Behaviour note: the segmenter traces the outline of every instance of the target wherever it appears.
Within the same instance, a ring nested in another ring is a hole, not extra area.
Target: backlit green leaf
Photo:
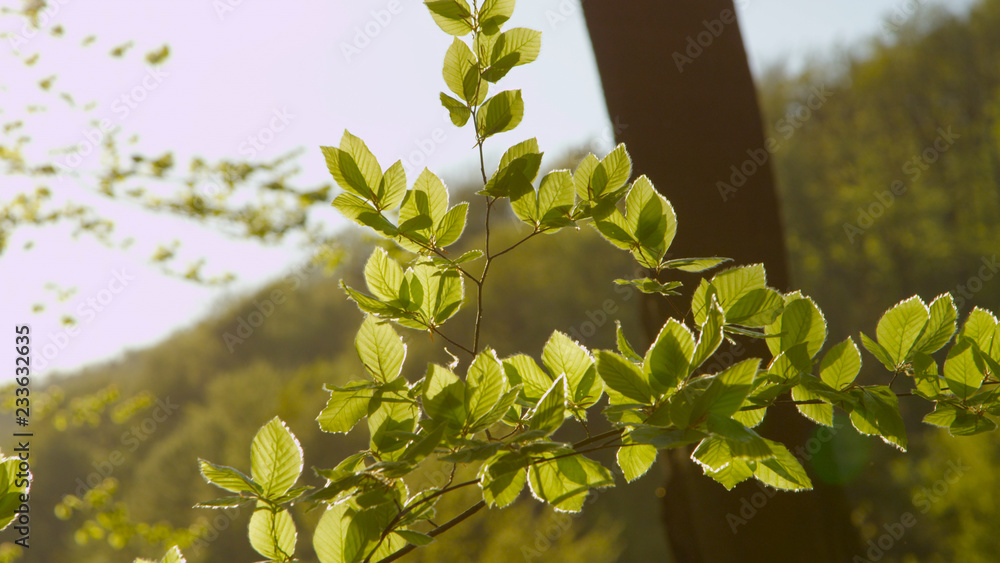
[[[251,447],[251,475],[254,481],[262,487],[264,497],[273,498],[287,492],[297,480],[303,468],[302,449],[297,439],[280,419],[275,417],[262,427],[254,437]]]

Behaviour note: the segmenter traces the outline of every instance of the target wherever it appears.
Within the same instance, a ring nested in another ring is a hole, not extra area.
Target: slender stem
[[[404,509],[399,511],[393,519],[386,527],[383,531],[377,543],[363,562],[368,562],[384,541],[385,537],[394,530],[397,523],[407,514],[416,508],[448,492],[472,485],[478,484],[481,480],[478,479],[465,482],[452,486],[447,486]],[[408,553],[410,550],[398,552],[389,558],[380,560],[381,561],[391,561]],[[435,529],[440,529],[445,526],[449,528],[460,522],[452,520]],[[413,548],[417,546],[411,545],[407,547]],[[430,535],[437,535],[432,531]]]
[[[445,340],[458,348],[474,357],[477,353],[473,350],[461,344],[450,338],[443,333],[436,327],[429,327],[432,332],[439,335]]]
[[[616,437],[616,438],[621,436],[624,430],[622,429],[614,429],[588,438],[572,444],[572,448],[575,449],[600,441],[606,438]]]
[[[491,256],[494,259],[513,250],[528,240],[541,233],[544,232],[544,229],[533,231],[533,232],[511,246]]]
[[[443,533],[472,516],[486,506],[485,501],[480,501],[462,513],[454,518],[431,531],[428,535],[435,537]],[[412,544],[408,545],[391,555],[379,561],[378,563],[387,563],[398,560],[418,547]]]

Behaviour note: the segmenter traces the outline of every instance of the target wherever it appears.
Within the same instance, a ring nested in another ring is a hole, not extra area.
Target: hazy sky
[[[208,158],[272,158],[290,149],[304,147],[302,186],[330,181],[317,146],[337,143],[345,127],[365,139],[384,167],[401,157],[412,171],[428,166],[454,183],[466,179],[473,159],[471,131],[453,129],[438,101],[441,61],[450,39],[438,30],[417,0],[359,0],[275,2],[256,0],[177,0],[167,3],[59,0],[48,17],[67,30],[63,38],[26,34],[17,18],[0,15],[0,30],[13,32],[22,56],[40,52],[39,65],[27,69],[0,42],[0,124],[23,118],[34,139],[28,155],[42,160],[51,148],[84,142],[95,134],[88,121],[101,117],[140,137],[139,149],[151,154],[173,148],[181,164],[194,155]],[[127,251],[106,248],[88,238],[72,239],[67,228],[16,232],[0,261],[0,316],[7,325],[32,324],[36,361],[42,372],[69,369],[154,343],[173,331],[196,322],[219,300],[230,298],[284,274],[304,258],[299,248],[268,248],[226,239],[175,219],[148,216],[121,204],[104,205],[124,234],[137,234],[137,243]],[[494,160],[505,146],[535,135],[550,156],[587,144],[596,152],[610,148],[608,121],[579,4],[572,0],[521,0],[512,24],[543,30],[543,50],[538,62],[512,71],[503,88],[524,88],[526,117],[517,131],[497,136],[487,152]],[[755,73],[771,63],[785,62],[794,68],[810,55],[828,57],[834,49],[880,33],[885,16],[905,19],[926,0],[737,0],[741,26]],[[189,241],[182,254],[193,259],[205,254],[216,271],[234,270],[241,281],[227,289],[209,289],[166,278],[147,264],[153,245],[175,238]],[[85,189],[101,161],[93,151],[74,164],[78,177],[63,177],[48,184],[62,201],[100,202]],[[171,46],[171,58],[154,72],[145,65],[141,55],[166,43]],[[1,178],[0,201],[35,185],[18,178]],[[59,91],[71,91],[79,104],[98,103],[91,113],[69,108],[54,96]],[[52,281],[77,291],[62,303],[43,285]],[[109,49],[128,40],[136,43],[123,60],[108,58]],[[281,125],[261,138],[273,139],[257,151],[246,141],[277,123]],[[50,94],[39,91],[37,82],[52,73],[58,75]],[[142,86],[142,100],[124,106],[120,97]],[[78,332],[70,333],[58,321],[64,315],[76,316]],[[28,115],[23,109],[33,102],[49,106],[48,112]],[[0,345],[0,363],[11,365],[12,345]],[[963,10],[972,0],[942,2],[949,9]],[[88,48],[80,48],[81,39],[93,33],[99,39]],[[30,312],[36,302],[47,305],[43,314]],[[22,248],[29,239],[36,243],[29,251]]]

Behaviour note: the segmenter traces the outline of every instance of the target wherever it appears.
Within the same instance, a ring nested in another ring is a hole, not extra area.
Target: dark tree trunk
[[[612,121],[620,125],[617,139],[627,144],[637,173],[646,174],[675,207],[680,229],[670,252],[674,257],[728,256],[738,264],[765,263],[770,286],[788,289],[788,272],[779,204],[756,96],[732,0],[634,1],[584,0],[583,5]],[[682,449],[665,456],[669,472],[663,504],[664,523],[674,559],[681,562],[750,561],[848,561],[861,550],[843,491],[813,480],[817,490],[807,493],[778,493],[770,499],[751,481],[729,492],[703,474]],[[792,409],[772,408],[760,432],[794,448],[806,441],[813,426]],[[653,335],[679,304],[648,300],[644,316]],[[740,354],[767,357],[765,348],[748,346]]]

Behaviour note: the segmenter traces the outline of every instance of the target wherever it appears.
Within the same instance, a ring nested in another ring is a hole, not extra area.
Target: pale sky
[[[180,164],[192,157],[241,159],[251,156],[247,138],[280,121],[281,125],[261,138],[272,139],[253,155],[265,159],[305,146],[298,185],[313,186],[330,180],[317,146],[338,143],[344,128],[365,139],[384,167],[401,158],[413,171],[428,166],[456,184],[469,176],[473,160],[471,131],[453,129],[438,101],[441,61],[449,42],[417,0],[357,0],[278,2],[255,0],[176,0],[170,3],[60,0],[49,17],[67,30],[64,38],[25,34],[18,19],[0,15],[0,30],[14,32],[22,55],[40,52],[43,58],[34,68],[23,67],[0,41],[0,124],[23,118],[34,140],[28,154],[41,160],[51,148],[84,142],[95,134],[88,122],[101,117],[140,137],[139,149],[152,154],[172,148]],[[176,219],[153,217],[120,204],[104,205],[123,233],[137,233],[138,242],[127,251],[106,248],[86,237],[74,240],[66,228],[16,232],[0,261],[0,315],[12,341],[0,347],[0,364],[12,365],[13,326],[27,323],[33,328],[36,374],[69,370],[156,343],[172,332],[198,322],[214,305],[283,275],[302,261],[304,253],[296,247],[267,248],[224,238]],[[579,3],[574,0],[521,0],[511,25],[543,30],[543,50],[538,62],[514,70],[502,84],[504,89],[523,88],[527,115],[518,130],[495,137],[486,154],[495,160],[506,146],[535,135],[546,154],[555,156],[585,144],[596,152],[610,148],[608,120]],[[880,33],[886,15],[905,20],[925,0],[737,0],[741,26],[755,73],[774,62],[786,62],[794,69],[810,56],[829,57],[834,49]],[[147,263],[154,244],[176,238],[188,241],[183,256],[193,259],[205,255],[215,271],[235,271],[241,281],[225,289],[209,289],[165,277]],[[48,184],[62,201],[98,202],[78,178],[64,177]],[[167,42],[173,54],[157,71],[150,71],[141,56]],[[35,185],[16,177],[0,179],[0,201]],[[92,100],[99,105],[90,113],[68,108],[54,94],[65,89],[82,105]],[[90,152],[74,167],[84,178],[100,168],[100,159]],[[109,49],[131,39],[136,47],[122,60],[108,58]],[[44,286],[49,281],[77,291],[62,303]],[[50,93],[41,93],[36,83],[53,72],[58,76]],[[143,98],[129,107],[119,98],[141,86]],[[78,318],[77,332],[71,334],[58,322],[66,314]],[[24,106],[35,103],[49,106],[47,113],[26,115]],[[964,9],[972,0],[940,2],[953,11]],[[79,42],[90,33],[99,37],[94,45],[82,49]],[[47,305],[41,314],[30,311],[36,302]],[[30,239],[36,243],[29,251],[21,247]],[[338,221],[332,211],[321,219]]]

